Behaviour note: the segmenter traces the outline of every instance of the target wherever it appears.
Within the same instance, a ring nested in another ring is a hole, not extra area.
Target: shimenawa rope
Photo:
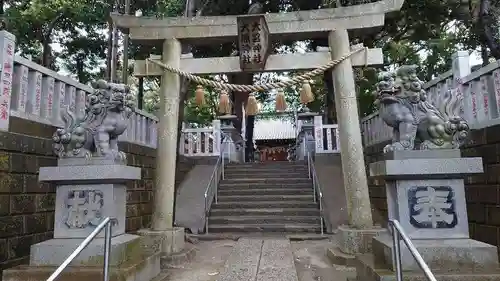
[[[301,75],[294,77],[287,81],[282,81],[274,83],[268,83],[260,85],[245,85],[225,83],[203,78],[170,66],[158,61],[148,58],[147,60],[155,64],[168,71],[175,73],[201,85],[214,87],[214,88],[240,92],[261,92],[295,85],[311,79],[311,78],[323,73],[327,70],[335,66],[355,54],[363,50],[368,51],[368,48],[362,47],[351,52],[316,69]]]

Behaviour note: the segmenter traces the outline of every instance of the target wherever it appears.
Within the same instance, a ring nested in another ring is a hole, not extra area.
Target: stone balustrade
[[[10,85],[11,89],[10,102],[10,110],[6,110],[5,107],[1,107],[0,116],[0,130],[8,131],[8,120],[10,116],[14,116],[25,119],[58,127],[61,127],[63,123],[59,114],[61,109],[67,106],[73,111],[79,113],[83,113],[85,106],[85,99],[87,94],[93,91],[92,87],[82,84],[71,78],[64,76],[22,57],[13,55],[12,63],[5,62],[6,56],[4,55],[2,76],[11,76],[12,82]],[[157,136],[157,125],[158,119],[154,116],[141,110],[137,109],[128,121],[130,122],[126,133],[120,137],[120,140],[145,146],[156,148]],[[7,90],[9,86],[4,79],[3,86],[3,91]],[[3,104],[7,101],[3,99]]]
[[[314,136],[315,144],[315,153],[319,154],[332,153],[340,153],[339,136],[338,124],[323,124],[321,116],[316,116],[314,120]]]
[[[180,140],[179,145],[179,151],[181,155],[190,156],[216,156],[220,155],[221,138],[220,127],[220,120],[214,120],[211,127],[201,128],[183,128],[181,132]]]
[[[468,122],[472,129],[480,129],[500,124],[500,60],[471,72],[471,68],[469,62],[469,56],[467,52],[460,51],[453,55],[453,64],[454,68],[438,76],[434,79],[426,83],[424,87],[428,94],[428,99],[432,102],[444,96],[444,93],[449,90],[458,91],[463,95],[462,111],[462,115]],[[364,146],[367,147],[390,140],[392,136],[392,129],[387,126],[379,117],[377,112],[367,116],[361,120],[361,127],[363,135]]]

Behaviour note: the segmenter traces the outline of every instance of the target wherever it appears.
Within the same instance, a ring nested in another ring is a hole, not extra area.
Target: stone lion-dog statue
[[[99,80],[91,84],[95,92],[86,95],[85,112],[79,116],[67,107],[61,110],[61,116],[64,123],[64,127],[57,130],[53,136],[53,150],[60,158],[69,157],[102,157],[115,160],[126,161],[126,156],[124,152],[119,151],[118,144],[118,137],[126,131],[128,123],[128,120],[135,109],[135,98],[130,92],[130,88],[125,85],[106,82],[105,80]]]
[[[454,149],[458,148],[467,139],[469,132],[469,127],[466,121],[459,115],[463,97],[455,91],[450,90],[435,99],[432,103],[428,100],[427,93],[423,88],[424,82],[417,77],[417,66],[413,65],[401,66],[396,72],[383,72],[379,74],[379,81],[376,86],[377,90],[374,93],[379,109],[379,114],[385,123],[393,129],[392,143],[384,147],[384,153],[397,150],[403,150]]]

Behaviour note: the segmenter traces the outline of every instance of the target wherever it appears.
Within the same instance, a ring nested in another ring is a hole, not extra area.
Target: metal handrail
[[[323,205],[322,203],[323,199],[323,194],[320,187],[318,178],[317,177],[316,171],[312,157],[310,152],[307,153],[308,174],[310,179],[312,179],[313,183],[313,194],[315,204],[317,201],[317,194],[319,197],[320,219],[321,229],[321,233],[323,236],[324,232],[324,226]]]
[[[82,242],[50,276],[46,281],[55,281],[64,270],[93,240],[105,227],[104,250],[103,278],[104,281],[109,281],[110,278],[109,273],[109,259],[111,244],[111,240],[112,222],[116,221],[116,219],[111,219],[110,217],[106,217]]]
[[[402,267],[401,256],[401,252],[399,240],[401,238],[409,250],[415,260],[421,269],[423,270],[424,274],[429,281],[437,281],[434,275],[418,251],[404,231],[400,223],[396,220],[389,220],[389,226],[392,231],[393,243],[394,252],[393,250],[393,263],[395,267],[397,281],[403,281]]]
[[[209,182],[205,190],[204,196],[205,202],[204,201],[205,213],[205,234],[208,234],[208,218],[211,204],[209,204],[209,200],[215,197],[215,203],[218,204],[218,184],[220,180],[225,178],[224,165],[224,154],[223,154],[225,146],[223,145],[221,149],[220,148],[220,153],[213,171]],[[209,194],[212,190],[213,185],[215,189],[212,194]]]

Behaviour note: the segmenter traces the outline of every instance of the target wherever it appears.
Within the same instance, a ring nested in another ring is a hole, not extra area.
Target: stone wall
[[[472,131],[469,143],[462,148],[462,156],[467,157],[482,157],[483,159],[485,173],[478,175],[468,177],[465,181],[465,186],[470,232],[472,238],[494,245],[500,246],[500,125],[496,125],[484,129]],[[385,225],[387,218],[387,209],[384,182],[369,179],[370,191],[370,195],[375,222]],[[382,159],[381,152],[386,143],[381,143],[365,149],[365,162],[368,163],[377,161]]]
[[[3,269],[27,262],[31,245],[52,238],[54,222],[55,187],[53,184],[39,183],[37,179],[39,167],[52,166],[57,165],[57,161],[51,150],[51,137],[56,128],[14,117],[11,117],[10,126],[10,132],[0,132],[0,278]],[[141,228],[149,226],[151,219],[153,190],[155,170],[155,149],[132,144],[122,144],[120,148],[128,154],[128,165],[142,167],[142,179],[131,183],[128,187],[127,198],[127,208],[126,231],[133,232]],[[181,157],[179,161],[179,167],[176,179],[179,183],[192,166],[193,161]]]

